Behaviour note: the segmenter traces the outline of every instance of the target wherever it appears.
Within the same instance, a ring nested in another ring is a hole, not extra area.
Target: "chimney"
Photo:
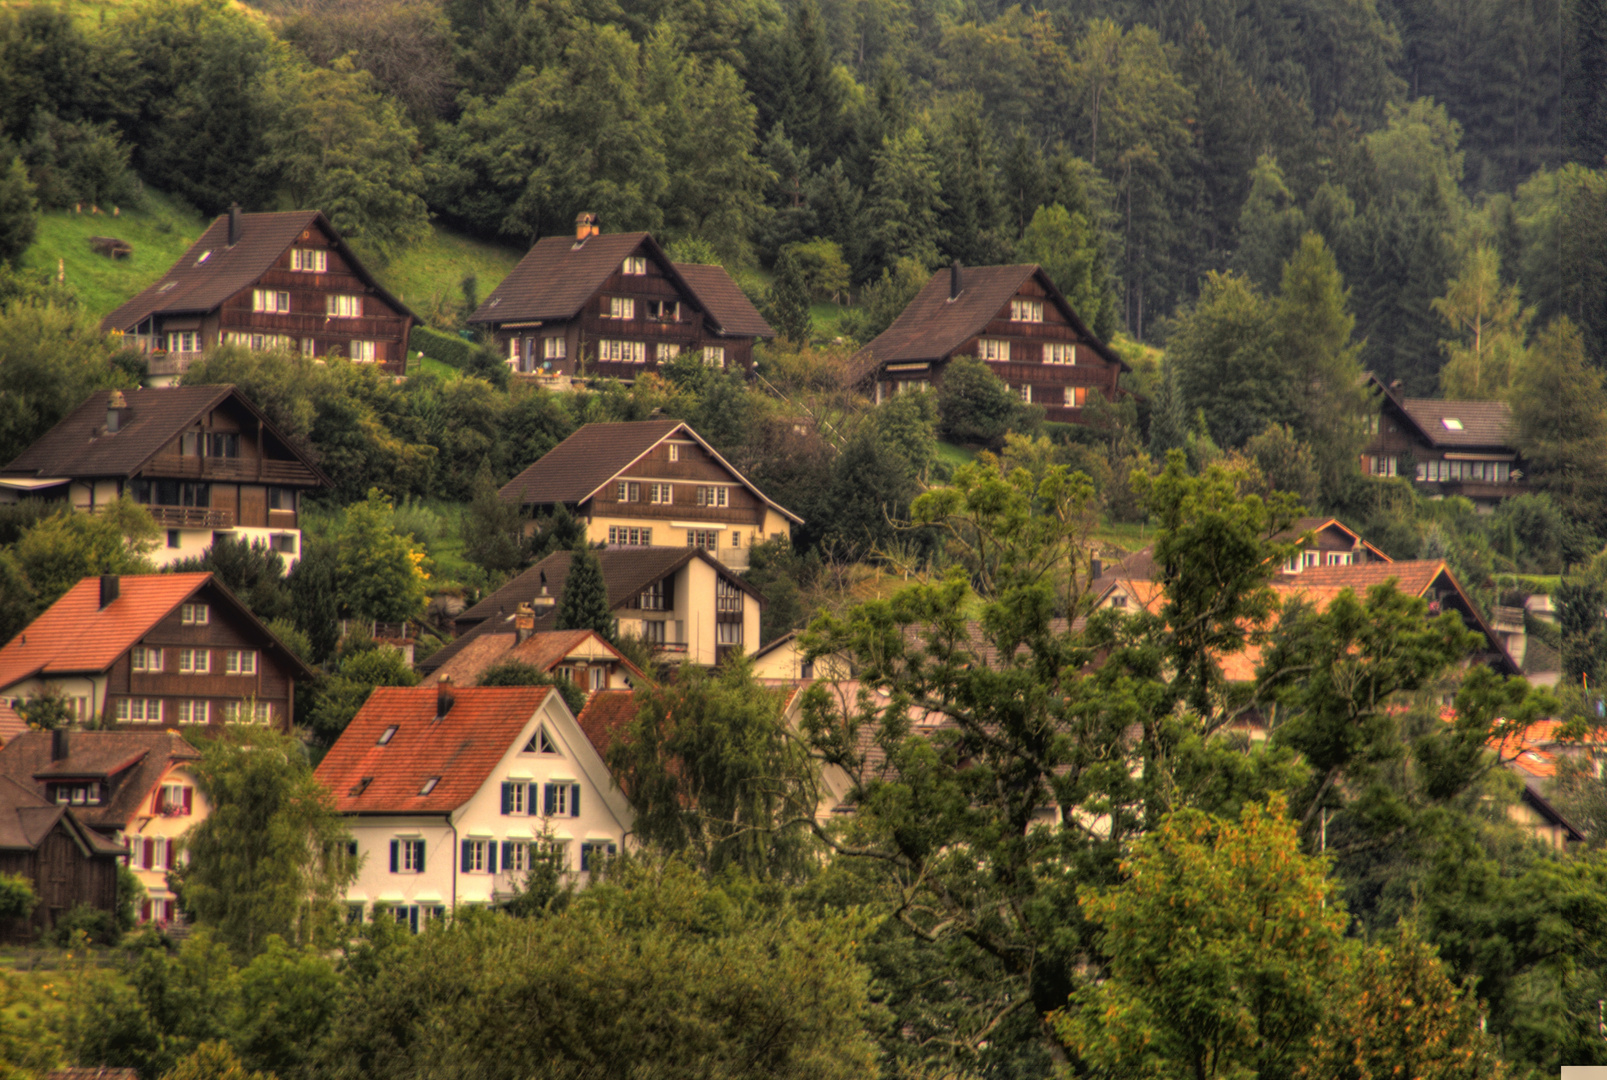
[[[51,734],[51,761],[64,761],[69,755],[69,731],[63,727],[54,729]]]
[[[520,644],[529,639],[534,631],[535,615],[532,606],[527,603],[521,603],[516,609],[514,620],[515,624],[516,644]]]
[[[437,706],[436,721],[444,718],[451,708],[455,699],[452,689],[452,683],[450,675],[443,675],[437,682]]]
[[[121,390],[113,390],[108,397],[107,406],[106,429],[108,433],[114,433],[120,431],[127,406],[126,398]]]
[[[961,261],[956,258],[952,263],[950,269],[950,285],[949,300],[957,299],[963,289],[963,279]]]
[[[239,204],[235,201],[229,209],[228,244],[231,247],[238,243],[241,237],[241,213]]]
[[[549,595],[547,579],[545,571],[539,571],[540,595],[544,597]]]
[[[575,235],[577,245],[583,243],[588,238],[599,234],[600,230],[597,215],[593,212],[582,212],[577,215]]]
[[[1090,564],[1090,571],[1091,579],[1096,580],[1102,576],[1103,563],[1100,556],[1096,555],[1091,557]]]
[[[100,576],[100,608],[104,609],[120,596],[120,579],[118,575],[108,574]]]

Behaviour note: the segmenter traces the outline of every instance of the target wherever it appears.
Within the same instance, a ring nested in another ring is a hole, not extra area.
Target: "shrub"
[[[461,370],[468,369],[479,347],[476,343],[421,325],[413,327],[409,339],[409,347],[429,358]]]
[[[50,942],[60,947],[69,947],[78,931],[82,931],[94,944],[113,945],[120,939],[120,933],[115,915],[111,912],[95,908],[87,904],[79,904],[60,916],[46,936]]]
[[[19,918],[25,918],[31,914],[37,902],[31,881],[27,877],[20,875],[0,874],[0,923]]]

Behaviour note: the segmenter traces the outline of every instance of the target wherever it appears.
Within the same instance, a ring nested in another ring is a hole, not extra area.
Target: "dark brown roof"
[[[675,263],[675,267],[707,310],[708,316],[722,335],[771,339],[776,336],[773,329],[721,265]]]
[[[1431,399],[1403,399],[1401,403],[1405,411],[1432,445],[1447,447],[1485,447],[1510,448],[1516,436],[1509,406],[1503,401],[1462,401]]]
[[[101,329],[130,331],[153,314],[207,313],[216,309],[228,299],[257,283],[304,231],[315,224],[324,230],[352,271],[396,310],[417,318],[369,274],[321,212],[314,210],[240,214],[241,238],[232,248],[228,243],[229,214],[221,214],[160,280],[102,319]]]
[[[135,476],[160,451],[218,405],[231,398],[261,422],[265,431],[287,453],[310,470],[324,486],[331,483],[317,465],[288,441],[255,405],[232,385],[202,386],[133,389],[122,391],[128,407],[118,432],[105,431],[108,399],[115,391],[103,390],[95,392],[0,471],[0,476],[23,478],[102,478]]]
[[[1036,264],[962,267],[962,289],[957,299],[949,300],[950,270],[939,270],[885,332],[871,341],[858,357],[860,374],[868,374],[876,365],[906,361],[934,361],[943,360],[994,321],[1029,278],[1036,276],[1050,298],[1062,311],[1075,331],[1104,358],[1128,371],[1126,363],[1095,336]]]
[[[638,247],[645,247],[646,256],[654,259],[664,273],[698,306],[696,295],[651,236],[644,232],[598,234],[578,244],[571,236],[542,237],[469,318],[471,324],[503,323],[516,320],[565,320],[575,317],[587,301]]]
[[[502,488],[499,495],[506,500],[516,499],[522,504],[577,504],[585,500],[684,424],[675,420],[649,420],[634,422],[598,423],[585,425],[545,454]]]
[[[42,797],[46,778],[80,777],[111,780],[110,800],[99,806],[75,807],[74,811],[85,824],[104,831],[123,829],[148,805],[153,790],[173,763],[197,760],[201,754],[177,733],[164,731],[71,731],[68,735],[68,755],[63,761],[51,761],[53,733],[34,730],[19,736],[0,748],[0,775]]]

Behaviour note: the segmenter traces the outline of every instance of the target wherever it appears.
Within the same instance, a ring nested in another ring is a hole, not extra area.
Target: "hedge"
[[[409,347],[425,356],[458,369],[466,368],[479,347],[476,343],[419,324],[412,329],[409,340]]]

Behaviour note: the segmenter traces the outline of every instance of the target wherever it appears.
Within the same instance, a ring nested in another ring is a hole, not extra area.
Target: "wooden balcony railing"
[[[203,353],[197,351],[187,352],[171,352],[159,351],[150,354],[147,364],[149,374],[155,376],[183,375],[188,368],[202,357]]]
[[[155,477],[251,482],[292,486],[310,486],[317,482],[312,472],[299,462],[257,458],[233,458],[162,455],[152,459],[142,474]]]
[[[149,511],[159,527],[187,529],[230,529],[234,527],[235,516],[232,510],[191,507],[175,507],[148,505],[144,507]]]

